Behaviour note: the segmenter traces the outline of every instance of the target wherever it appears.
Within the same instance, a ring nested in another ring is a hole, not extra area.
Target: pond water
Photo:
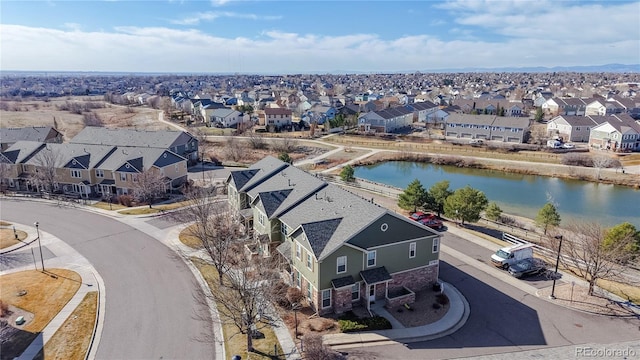
[[[427,190],[435,183],[447,179],[450,183],[450,189],[454,190],[468,185],[484,192],[489,200],[497,203],[506,213],[534,219],[538,211],[548,200],[556,205],[563,221],[574,219],[589,220],[597,220],[607,227],[627,221],[633,224],[640,229],[640,191],[629,187],[542,176],[507,173],[495,170],[475,169],[401,161],[391,161],[368,166],[356,167],[355,172],[356,177],[404,189],[413,179],[418,179]]]

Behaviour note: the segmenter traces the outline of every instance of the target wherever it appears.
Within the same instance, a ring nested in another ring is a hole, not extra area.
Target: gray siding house
[[[445,128],[445,135],[448,137],[478,139],[518,143],[525,142],[525,135],[529,128],[530,124],[530,120],[526,118],[512,117],[501,117],[493,115],[470,115],[453,113],[447,118]]]
[[[345,312],[356,306],[370,307],[373,301],[383,301],[392,305],[412,302],[416,292],[432,285],[438,279],[440,234],[429,228],[387,210],[371,202],[272,157],[267,157],[245,170],[233,171],[227,179],[229,204],[245,216],[245,221],[252,227],[256,256],[283,256],[285,266],[283,270],[291,285],[300,288],[308,301],[320,314]]]

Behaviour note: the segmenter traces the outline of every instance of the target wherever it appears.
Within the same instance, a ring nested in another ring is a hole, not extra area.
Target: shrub
[[[9,307],[8,303],[7,303],[2,300],[0,300],[0,317],[3,317],[9,314]]]
[[[378,316],[374,316],[376,317],[351,319],[342,317],[338,322],[340,327],[341,332],[354,332],[359,331],[380,330],[391,329],[392,327],[391,323],[385,318]]]
[[[129,195],[120,195],[118,198],[119,205],[120,204],[124,206],[131,207],[133,203],[133,196]]]
[[[285,309],[290,310],[291,304],[287,297],[288,293],[289,286],[282,281],[280,281],[274,285],[272,292],[272,298],[275,303],[279,306]]]
[[[315,332],[323,332],[331,329],[335,326],[333,320],[326,318],[319,318],[317,319],[311,319],[310,322],[309,326],[310,330],[314,331]]]
[[[445,305],[449,303],[449,300],[447,296],[443,294],[438,294],[436,297],[437,304],[438,303],[442,305]]]
[[[334,360],[341,359],[344,357],[342,355],[334,351],[330,347],[324,346],[322,340],[322,336],[318,334],[311,333],[304,336],[304,354],[306,359],[313,359]]]
[[[296,304],[300,304],[304,298],[304,295],[300,289],[293,287],[289,287],[286,291],[286,299],[288,300],[289,304],[289,305]]]

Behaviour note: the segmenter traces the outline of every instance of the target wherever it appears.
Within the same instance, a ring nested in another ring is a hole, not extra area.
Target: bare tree
[[[611,166],[613,162],[613,159],[608,156],[600,154],[600,155],[593,156],[592,161],[593,166],[596,171],[596,179],[600,181],[601,169],[603,168],[607,168]]]
[[[213,298],[218,306],[221,322],[232,325],[242,334],[246,334],[248,352],[253,352],[253,335],[263,327],[275,325],[277,317],[274,313],[274,307],[270,300],[273,292],[272,288],[278,277],[274,267],[270,263],[275,258],[255,257],[250,259],[241,252],[236,252],[234,259],[234,267],[225,274],[223,284],[216,291],[212,291]]]
[[[148,204],[149,208],[151,208],[154,201],[164,193],[166,192],[166,180],[163,174],[156,168],[151,168],[135,175],[134,174],[133,187],[133,195],[137,201]]]
[[[219,283],[223,284],[223,276],[231,266],[233,245],[243,238],[244,230],[236,212],[229,208],[226,202],[215,199],[216,192],[214,188],[204,188],[194,187],[187,194],[187,206],[171,215],[180,222],[191,223],[186,229],[187,234],[201,241],[203,247],[209,256],[219,275]]]
[[[11,169],[12,165],[8,163],[4,162],[0,162],[0,191],[5,192],[8,186],[8,182],[11,175]]]
[[[250,132],[248,137],[249,141],[249,143],[253,149],[264,149],[268,146],[267,145],[264,138],[261,134],[254,132]]]
[[[297,148],[298,144],[294,139],[288,137],[284,137],[279,139],[274,139],[271,144],[271,149],[276,152],[281,153],[291,153]]]
[[[608,230],[596,222],[579,221],[570,223],[563,232],[564,240],[562,244],[562,253],[561,260],[565,268],[586,280],[589,285],[588,295],[593,295],[594,287],[599,279],[618,279],[624,270],[624,264],[632,259],[633,254],[627,250],[628,245],[634,240],[630,237],[616,242],[607,247],[603,244]],[[550,247],[558,249],[558,236],[550,238]]]
[[[31,180],[38,189],[51,192],[55,189],[59,179],[59,176],[57,170],[62,167],[62,157],[59,151],[47,145],[47,146],[38,152],[34,158],[33,163],[35,167],[35,171],[31,175]]]
[[[238,161],[242,159],[244,150],[240,144],[238,140],[233,137],[229,137],[228,139],[227,137],[225,149],[226,155],[234,161]]]
[[[335,360],[344,359],[343,355],[333,350],[329,347],[323,344],[322,335],[315,333],[309,333],[304,336],[304,354],[306,359],[319,360]]]

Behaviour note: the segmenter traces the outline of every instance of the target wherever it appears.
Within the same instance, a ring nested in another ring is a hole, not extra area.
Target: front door
[[[375,284],[369,286],[369,302],[375,302]]]

